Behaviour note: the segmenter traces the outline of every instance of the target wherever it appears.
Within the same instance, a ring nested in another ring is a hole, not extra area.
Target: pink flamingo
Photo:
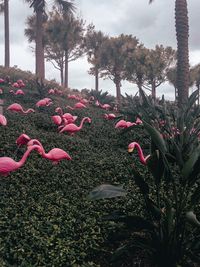
[[[109,114],[104,114],[104,118],[108,120],[112,120],[116,118],[116,115],[111,113]]]
[[[68,99],[74,99],[79,101],[80,97],[79,99],[79,96],[73,95],[68,95]]]
[[[139,125],[143,124],[142,120],[141,120],[138,116],[135,123],[138,125]]]
[[[54,103],[50,102],[53,101],[49,98],[45,98],[40,100],[36,103],[37,108],[38,107],[41,107],[48,106]]]
[[[53,121],[56,125],[60,125],[62,122],[62,117],[58,115],[53,115],[55,116],[51,116],[51,117]]]
[[[1,114],[0,115],[0,125],[5,126],[7,125],[7,120],[5,116]]]
[[[55,94],[55,90],[53,89],[49,89],[48,94]]]
[[[125,120],[121,120],[117,122],[115,126],[115,128],[127,128],[127,124]]]
[[[6,81],[4,79],[0,78],[0,83],[4,83]]]
[[[103,106],[100,102],[100,107],[103,109],[108,110],[112,107],[108,104],[103,104]]]
[[[29,135],[24,134],[22,134],[16,139],[16,143],[18,146],[25,145],[32,139],[28,136]]]
[[[86,108],[86,106],[80,102],[79,102],[75,104],[74,107],[69,106],[65,107],[68,108],[72,110],[79,109]]]
[[[73,115],[69,113],[64,113],[63,115],[63,111],[62,108],[58,107],[55,109],[55,112],[59,113],[61,118],[62,118],[65,124],[65,120],[69,121],[68,122],[68,123],[72,123],[76,121],[77,117],[78,116],[73,116]]]
[[[134,125],[138,125],[136,123],[127,121],[126,124],[127,122],[127,128],[133,126]]]
[[[35,112],[33,109],[29,108],[29,109],[25,111],[21,105],[16,103],[12,104],[6,109],[14,112],[17,112],[25,114],[33,112]]]
[[[42,156],[44,158],[51,160],[53,164],[57,164],[62,160],[67,159],[65,160],[70,160],[72,159],[68,153],[63,150],[59,148],[55,148],[51,149],[48,153],[46,153],[43,146],[40,141],[36,139],[33,139],[29,141],[27,145],[30,146],[38,145],[39,147],[38,151]]]
[[[0,175],[5,176],[9,175],[10,173],[11,172],[16,170],[23,166],[26,161],[27,158],[31,152],[33,150],[38,149],[36,150],[40,149],[40,146],[36,145],[35,145],[28,148],[19,162],[17,162],[11,158],[9,157],[0,157]]]
[[[24,91],[22,89],[18,89],[15,93],[13,90],[10,90],[9,92],[14,94],[15,95],[25,95]]]
[[[91,123],[91,119],[88,117],[84,117],[81,122],[80,125],[81,126],[78,126],[72,123],[68,124],[61,129],[59,133],[65,132],[65,131],[69,133],[71,135],[72,135],[77,132],[81,130],[83,126],[83,123],[86,121],[90,123]]]
[[[15,81],[12,85],[12,87],[16,88],[20,88],[20,85],[16,82]]]
[[[124,120],[120,120],[120,121],[116,123],[115,128],[120,128],[124,129],[125,128],[130,128],[128,127],[132,126],[137,124],[133,122],[132,124],[132,122],[128,122]]]
[[[151,155],[149,155],[145,157],[144,156],[143,152],[140,145],[136,142],[133,142],[129,144],[128,147],[128,151],[129,153],[133,152],[134,148],[136,148],[138,152],[141,163],[145,165],[147,164],[147,161],[150,156]]]
[[[4,89],[0,88],[0,94],[3,94],[3,90]]]
[[[25,85],[23,81],[24,80],[19,79],[18,81],[17,79],[17,82],[20,88],[26,87],[25,86]]]

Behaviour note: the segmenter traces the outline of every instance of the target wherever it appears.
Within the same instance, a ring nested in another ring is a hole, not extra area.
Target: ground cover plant
[[[59,106],[63,108],[68,105],[73,106],[75,102],[63,96],[50,95],[53,105],[38,108],[34,105],[40,98],[39,92],[31,81],[31,86],[26,78],[25,96],[9,94],[11,86],[7,84],[2,85],[3,92],[1,96],[4,100],[4,113],[8,122],[7,127],[0,126],[0,133],[1,138],[0,147],[0,156],[10,157],[18,161],[26,150],[26,146],[17,147],[15,142],[21,133],[25,133],[32,138],[39,139],[47,151],[55,147],[61,148],[68,152],[72,159],[71,161],[63,161],[54,166],[50,161],[44,159],[36,152],[32,152],[25,165],[8,176],[0,178],[0,266],[112,266],[110,260],[112,253],[120,244],[115,235],[116,228],[112,222],[108,223],[102,220],[102,216],[113,210],[118,209],[119,211],[136,209],[140,214],[141,209],[140,200],[132,191],[136,192],[137,188],[130,178],[132,158],[127,153],[127,145],[136,135],[140,143],[148,143],[148,138],[143,137],[143,129],[138,129],[122,135],[121,130],[114,128],[115,122],[104,120],[103,115],[105,111],[93,105],[86,109],[73,111],[73,114],[78,116],[77,125],[83,117],[88,116],[93,120],[91,124],[85,124],[82,130],[73,136],[58,133],[57,128],[53,123],[50,116],[55,115],[55,108]],[[131,193],[124,199],[118,199],[114,202],[102,200],[100,203],[92,202],[88,199],[88,194],[96,185],[102,183],[110,183],[116,185],[123,184]],[[10,112],[5,109],[12,103],[20,103],[25,109],[33,108],[36,112],[25,115]],[[16,80],[10,76],[12,83]]]

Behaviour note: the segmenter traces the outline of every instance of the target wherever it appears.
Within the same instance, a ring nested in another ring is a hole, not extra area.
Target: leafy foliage
[[[164,101],[163,106],[150,101],[146,96],[142,90],[143,105],[138,106],[138,112],[143,121],[144,128],[151,138],[150,156],[147,162],[147,167],[150,174],[151,178],[139,171],[136,165],[133,166],[132,174],[142,196],[144,205],[144,215],[140,217],[128,213],[118,214],[108,216],[107,219],[118,223],[123,223],[129,230],[129,241],[119,249],[116,252],[115,258],[124,253],[130,252],[134,248],[138,248],[147,252],[150,256],[153,265],[171,267],[181,264],[181,266],[192,266],[192,262],[200,263],[200,245],[198,237],[200,233],[200,222],[196,216],[195,211],[200,203],[199,185],[200,173],[200,154],[199,139],[200,123],[199,119],[200,111],[199,106],[194,106],[198,95],[198,91],[194,92],[190,97],[187,105],[183,110],[167,107]],[[101,191],[102,198],[110,197]]]

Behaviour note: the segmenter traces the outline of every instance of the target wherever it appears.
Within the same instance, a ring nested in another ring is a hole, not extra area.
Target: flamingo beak
[[[134,149],[132,148],[128,148],[128,152],[130,153],[133,152]]]

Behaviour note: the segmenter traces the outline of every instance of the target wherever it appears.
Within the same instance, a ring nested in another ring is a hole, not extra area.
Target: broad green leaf
[[[151,156],[148,160],[147,163],[147,165],[153,176],[155,180],[155,183],[158,184],[159,184],[163,175],[164,171],[164,166],[163,161],[161,157],[161,155],[159,155],[159,150],[156,150]]]
[[[168,151],[167,150],[165,142],[158,130],[157,130],[149,124],[147,122],[143,121],[144,128],[146,129],[146,130],[150,135],[152,139],[152,140],[159,150],[164,154]]]
[[[190,175],[193,170],[193,168],[200,155],[200,146],[198,146],[192,153],[187,161],[184,165],[181,171],[182,174],[185,179],[187,179],[189,175]]]
[[[198,186],[192,195],[191,198],[192,205],[197,205],[199,203],[200,199],[200,185],[198,185]]]
[[[104,216],[105,221],[106,220],[109,220],[117,222],[121,222],[125,224],[128,228],[134,230],[134,231],[149,230],[153,230],[155,227],[151,222],[147,220],[142,217],[138,216],[126,215],[122,215],[110,214],[112,215]]]
[[[150,198],[146,198],[146,202],[147,208],[152,215],[156,220],[160,220],[161,218],[161,211],[156,205]]]
[[[200,223],[197,219],[195,213],[194,215],[193,211],[190,211],[186,213],[186,220],[191,224],[195,226],[196,226],[200,227]]]
[[[135,168],[132,169],[134,175],[134,179],[136,184],[139,188],[142,194],[145,195],[149,194],[149,187],[148,185],[138,171],[135,170]]]
[[[90,192],[89,197],[89,198],[93,200],[109,198],[113,198],[121,196],[125,196],[126,195],[126,191],[121,187],[123,186],[115,186],[107,184],[103,184],[95,188]]]

